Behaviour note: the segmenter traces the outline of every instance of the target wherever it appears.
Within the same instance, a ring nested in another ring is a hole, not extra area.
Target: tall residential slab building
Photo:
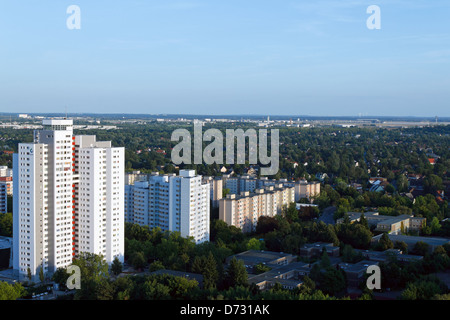
[[[202,178],[203,182],[203,183],[211,185],[210,186],[210,196],[211,204],[213,208],[218,208],[219,206],[219,200],[223,198],[223,181],[221,177],[215,177],[207,176]]]
[[[12,176],[6,176],[4,177],[0,177],[0,213],[6,213],[8,210],[8,196],[12,195],[13,185]]]
[[[12,177],[12,172],[13,170],[7,166],[0,166],[0,177]]]
[[[118,147],[113,148],[110,141],[96,141],[96,136],[75,136],[75,174],[79,176],[78,183],[74,185],[75,189],[75,255],[86,252],[102,254],[109,264],[117,257],[123,263],[124,243],[124,148]]]
[[[196,175],[194,170],[180,170],[179,176],[172,174],[162,175],[154,174],[149,176],[147,181],[135,181],[133,185],[126,185],[125,197],[127,212],[126,218],[127,222],[134,223],[152,228],[158,227],[165,231],[178,231],[184,237],[193,237],[196,243],[209,241],[210,203],[210,185],[202,183],[202,176]]]
[[[13,155],[13,177],[15,184],[13,199],[13,268],[22,276],[26,276],[29,271],[35,280],[42,267],[45,273],[53,273],[59,268],[69,266],[76,255],[82,251],[104,255],[108,263],[114,255],[123,260],[123,244],[118,246],[117,243],[123,243],[123,222],[111,212],[123,212],[123,200],[119,194],[123,188],[123,148],[111,148],[110,142],[96,142],[93,136],[74,137],[72,120],[60,119],[43,120],[44,129],[35,131],[33,143],[19,143],[18,153]],[[111,156],[98,158],[93,155],[100,150],[102,154],[111,154]],[[94,154],[87,155],[89,161],[85,158],[80,158],[95,148]],[[104,249],[115,245],[119,249],[115,251]],[[81,169],[80,162],[86,162]],[[81,238],[85,246],[81,248]],[[100,197],[101,203],[95,202]],[[97,210],[92,210],[95,205]]]

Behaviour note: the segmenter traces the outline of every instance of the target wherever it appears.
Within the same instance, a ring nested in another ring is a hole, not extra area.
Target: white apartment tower
[[[37,275],[41,266],[45,272],[48,272],[50,251],[49,242],[49,231],[50,227],[49,212],[49,191],[47,187],[49,178],[48,157],[48,149],[46,145],[35,143],[19,144],[18,153],[13,155],[13,164],[15,184],[13,199],[13,264],[14,268],[19,274],[26,275],[29,268],[33,275]]]
[[[123,212],[123,177],[123,149],[111,148],[108,143],[95,141],[95,137],[73,137],[73,120],[43,120],[43,130],[34,131],[34,143],[21,143],[18,147],[18,153],[13,156],[13,177],[15,184],[13,199],[13,267],[22,276],[26,276],[29,270],[36,281],[41,268],[47,273],[54,273],[57,268],[69,266],[76,254],[80,252],[80,237],[89,235],[89,240],[96,240],[94,245],[84,246],[84,251],[104,255],[109,263],[114,253],[123,260],[123,236],[123,227],[120,219],[115,216],[114,212]],[[80,169],[80,157],[92,149],[111,156],[99,159],[95,157],[91,160],[107,161],[97,166],[98,163],[86,164]],[[100,206],[98,211],[90,210],[95,205]],[[101,203],[94,202],[100,197]],[[80,208],[87,210],[80,213]],[[103,243],[98,246],[97,241]],[[119,251],[108,248],[113,247]],[[83,140],[88,141],[84,145]]]
[[[202,176],[196,175],[194,170],[180,170],[179,176],[172,174],[162,175],[154,174],[149,176],[148,181],[135,181],[133,185],[128,185],[125,195],[127,212],[127,221],[152,228],[159,227],[163,231],[178,231],[184,237],[193,237],[196,243],[209,241],[209,232],[210,190],[210,184],[202,184]]]
[[[172,186],[171,193],[180,194],[172,199],[174,208],[179,209],[179,214],[175,210],[175,214],[171,214],[171,219],[170,224],[174,227],[178,226],[182,236],[187,235],[194,237],[196,243],[204,242],[209,240],[210,208],[210,185],[202,183],[202,176],[196,175],[194,170],[180,170],[179,176],[171,178],[176,182]],[[176,202],[179,198],[179,204]]]
[[[124,216],[123,212],[124,204],[124,148],[113,148],[110,141],[97,142],[95,136],[75,136],[75,174],[79,175],[79,180],[75,187],[75,240],[75,255],[84,252],[102,254],[108,263],[112,262],[116,256],[123,262],[124,242]]]

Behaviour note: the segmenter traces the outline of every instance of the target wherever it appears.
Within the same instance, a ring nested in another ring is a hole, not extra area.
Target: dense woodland
[[[434,127],[391,129],[372,127],[359,128],[323,127],[300,128],[280,127],[280,169],[276,177],[291,178],[304,178],[314,181],[316,173],[327,173],[331,181],[326,180],[325,183],[332,182],[334,177],[339,177],[346,182],[367,180],[371,176],[383,176],[394,183],[402,172],[423,174],[428,176],[435,175],[442,179],[449,174],[450,160],[449,138],[450,126],[438,126]],[[74,134],[96,134],[98,140],[110,140],[114,146],[126,147],[126,168],[153,171],[175,172],[175,168],[171,165],[170,150],[179,142],[171,140],[171,134],[176,129],[184,128],[192,132],[193,126],[186,124],[163,124],[155,122],[145,125],[131,124],[123,125],[117,130],[90,130],[86,131],[76,130]],[[16,150],[19,142],[32,141],[32,130],[15,130],[1,128],[0,133],[0,150]],[[255,128],[242,124],[228,125],[215,123],[214,125],[205,125],[203,132],[210,128],[220,129],[224,134],[227,128],[242,129]],[[199,165],[195,167],[200,175],[219,175],[218,165]],[[428,161],[427,152],[430,150],[441,158],[432,166]],[[11,165],[11,156],[3,154],[0,158],[0,165]],[[245,165],[236,165],[234,170],[238,175]],[[300,165],[295,168],[291,162],[296,162]],[[166,154],[160,153],[156,150],[164,150]]]
[[[125,253],[126,265],[145,272],[135,276],[117,277],[124,266],[116,261],[110,269],[99,256],[87,255],[78,258],[74,263],[81,266],[85,276],[83,288],[67,298],[82,299],[335,299],[347,299],[345,273],[330,267],[325,256],[321,257],[320,267],[305,278],[302,288],[289,291],[277,286],[262,293],[254,286],[247,285],[247,274],[242,263],[233,260],[226,269],[224,260],[231,255],[250,249],[277,251],[299,254],[299,248],[306,243],[325,241],[340,246],[343,261],[354,262],[362,260],[355,249],[385,250],[391,248],[406,250],[405,243],[393,243],[384,238],[376,247],[369,242],[376,233],[363,218],[357,223],[349,223],[344,213],[351,211],[362,212],[376,210],[385,215],[413,214],[427,218],[427,223],[420,235],[450,237],[450,221],[442,221],[450,216],[447,200],[436,197],[436,192],[445,189],[450,176],[450,126],[401,129],[321,127],[303,128],[280,128],[280,170],[274,178],[317,180],[324,175],[320,196],[312,200],[319,208],[306,208],[298,211],[292,205],[276,218],[260,217],[255,233],[245,234],[219,220],[217,209],[211,212],[211,242],[197,245],[190,239],[181,238],[179,234],[127,224],[125,232]],[[126,147],[126,170],[157,171],[164,173],[177,172],[178,168],[171,165],[170,151],[177,142],[171,141],[171,132],[181,126],[155,123],[147,125],[127,124],[114,131],[97,130],[79,131],[74,134],[96,134],[98,140],[111,140],[113,145]],[[406,265],[394,261],[382,265],[383,280],[386,286],[402,291],[401,299],[448,299],[448,290],[433,274],[450,268],[449,246],[440,247],[429,254],[425,245],[421,243],[410,253],[424,255],[424,260]],[[0,150],[17,150],[17,143],[32,140],[32,131],[0,129]],[[168,269],[202,274],[204,278],[203,287],[199,287],[195,281],[174,277],[150,275],[151,270]],[[407,174],[420,174],[423,190],[413,200],[404,194],[410,191]],[[326,224],[317,220],[324,209],[335,206],[334,219],[344,218],[344,223],[336,225]],[[369,177],[385,177],[388,183],[383,192],[368,191]],[[0,235],[12,236],[12,214],[0,215]],[[202,175],[220,175],[220,165],[188,165]],[[55,274],[54,280],[64,286],[67,275],[63,269]],[[0,165],[11,165],[11,155],[1,154]],[[30,295],[34,287],[17,289],[19,296]],[[245,173],[247,165],[233,165],[235,174]],[[371,299],[372,292],[364,290],[361,299]],[[438,156],[434,165],[429,162],[430,153]],[[214,128],[224,130],[230,126],[215,124]],[[14,288],[8,288],[9,295],[14,297]],[[237,123],[234,128],[250,128]],[[363,189],[357,190],[353,184],[359,184]],[[192,130],[192,126],[184,125],[185,129]]]

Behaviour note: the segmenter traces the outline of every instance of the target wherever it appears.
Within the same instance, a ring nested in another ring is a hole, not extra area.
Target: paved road
[[[335,224],[335,222],[333,216],[336,210],[336,207],[332,206],[325,208],[323,212],[319,218],[317,219],[320,221],[322,221],[327,224]]]

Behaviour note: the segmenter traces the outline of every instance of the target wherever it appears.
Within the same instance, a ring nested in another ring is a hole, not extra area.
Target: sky
[[[41,113],[65,112],[78,113],[206,114],[211,115],[241,114],[254,115],[368,116],[450,116],[450,1],[446,0],[158,0],[70,0],[15,1],[0,0],[0,112]],[[371,4],[380,7],[381,29],[368,29],[366,22],[371,15],[366,11]],[[80,29],[68,29],[67,21],[73,14],[66,9],[72,4],[80,8]]]

